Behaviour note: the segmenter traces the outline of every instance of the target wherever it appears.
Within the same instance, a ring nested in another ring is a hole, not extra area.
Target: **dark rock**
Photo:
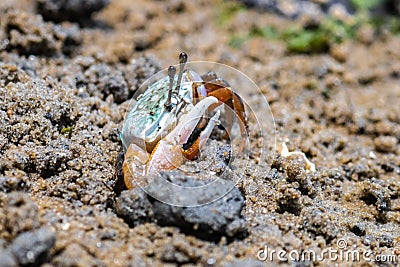
[[[22,265],[38,265],[42,263],[47,260],[48,253],[55,243],[56,239],[55,234],[47,228],[42,228],[32,231],[26,232],[20,235],[14,240],[10,246],[10,251],[14,254],[18,261]]]
[[[150,185],[144,188],[145,192],[139,188],[135,188],[127,191],[123,191],[120,196],[116,200],[116,212],[121,217],[131,226],[135,226],[146,222],[153,221],[163,226],[176,226],[183,232],[206,240],[217,241],[224,235],[229,239],[242,238],[246,235],[246,231],[243,218],[241,212],[244,204],[244,200],[240,192],[232,181],[221,179],[215,180],[216,176],[204,175],[189,176],[180,171],[166,171],[154,178]]]
[[[152,220],[152,205],[148,199],[146,194],[142,189],[138,188],[134,188],[132,189],[123,191],[120,196],[116,200],[116,210],[117,214],[121,217],[131,226],[136,226]]]
[[[65,21],[65,20],[72,21],[77,21],[79,22],[88,20],[93,12],[99,11],[109,4],[110,0],[37,0],[37,11],[42,15],[45,20],[50,20],[58,22]]]
[[[230,238],[242,238],[246,233],[243,220],[241,213],[244,203],[243,197],[240,192],[231,181],[220,179],[214,181],[208,177],[199,178],[186,176],[181,172],[171,171],[169,172],[163,172],[160,176],[174,184],[181,186],[179,192],[171,192],[171,187],[165,186],[165,183],[152,183],[148,189],[149,194],[168,203],[182,204],[186,204],[188,199],[190,199],[190,207],[170,205],[156,200],[153,203],[154,217],[158,224],[163,225],[177,226],[184,232],[208,240],[217,241],[223,236]]]

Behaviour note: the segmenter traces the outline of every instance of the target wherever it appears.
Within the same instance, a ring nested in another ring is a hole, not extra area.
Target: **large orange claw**
[[[218,105],[219,102],[217,98],[211,96],[203,99],[195,105],[189,113],[183,116],[178,124],[167,136],[160,140],[150,156],[147,152],[135,144],[131,144],[128,149],[125,158],[123,169],[125,183],[128,189],[138,186],[145,186],[150,181],[142,179],[147,179],[160,171],[173,169],[182,165],[186,159],[190,159],[194,158],[205,144],[219,118],[219,111],[209,120],[207,125],[194,142],[190,145],[189,149],[184,150],[183,145],[187,143],[190,137],[200,120],[208,109],[214,105]]]

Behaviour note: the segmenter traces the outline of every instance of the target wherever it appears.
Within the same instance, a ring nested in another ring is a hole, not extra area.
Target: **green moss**
[[[364,10],[371,9],[378,6],[378,5],[382,4],[384,0],[350,0],[351,4],[353,5],[356,10],[361,11],[359,10]]]
[[[264,27],[254,27],[250,30],[249,37],[261,37],[269,39],[275,39],[280,37],[280,34],[274,27],[268,26]]]
[[[329,47],[328,40],[321,32],[305,31],[300,34],[296,36],[294,36],[288,39],[287,43],[287,47],[289,51],[296,52],[304,53],[313,52],[323,52]]]
[[[223,25],[225,25],[230,22],[237,13],[241,12],[246,10],[245,6],[237,2],[232,1],[228,2],[226,1],[222,1],[217,4],[217,11],[218,9],[217,20],[218,24]]]
[[[234,48],[240,48],[244,42],[248,39],[248,37],[238,36],[234,36],[229,40],[228,45]]]
[[[389,31],[393,33],[394,34],[400,34],[400,19],[396,17],[392,17],[390,18],[389,19],[389,20],[387,24],[388,26]]]
[[[61,133],[64,134],[66,133],[71,134],[73,131],[73,126],[69,126],[71,127],[64,127],[61,129]]]

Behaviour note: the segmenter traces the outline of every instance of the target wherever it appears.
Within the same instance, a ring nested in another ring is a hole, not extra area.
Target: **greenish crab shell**
[[[136,103],[128,114],[122,129],[121,138],[125,151],[126,151],[130,144],[134,143],[145,150],[151,152],[157,143],[171,131],[176,125],[181,115],[188,112],[193,106],[193,83],[202,81],[201,77],[195,72],[191,70],[186,70],[183,74],[180,88],[177,94],[172,94],[171,101],[172,106],[169,110],[165,106],[168,97],[169,87],[169,77],[166,76],[148,86],[144,93],[139,96]],[[178,75],[175,75],[172,88],[176,87]]]

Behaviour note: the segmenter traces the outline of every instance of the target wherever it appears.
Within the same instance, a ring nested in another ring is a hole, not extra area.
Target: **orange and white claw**
[[[182,145],[187,142],[190,136],[195,129],[199,121],[210,107],[210,106],[218,104],[218,100],[214,97],[206,97],[199,102],[185,115],[174,129],[164,138],[158,143],[153,152],[147,167],[146,174],[151,175],[163,170],[168,170],[180,167],[184,163],[186,159],[182,152]],[[205,129],[206,133],[201,136],[201,140],[206,140],[211,133],[212,129],[219,117],[219,112],[212,118],[209,125]],[[206,141],[201,141],[203,146]]]

